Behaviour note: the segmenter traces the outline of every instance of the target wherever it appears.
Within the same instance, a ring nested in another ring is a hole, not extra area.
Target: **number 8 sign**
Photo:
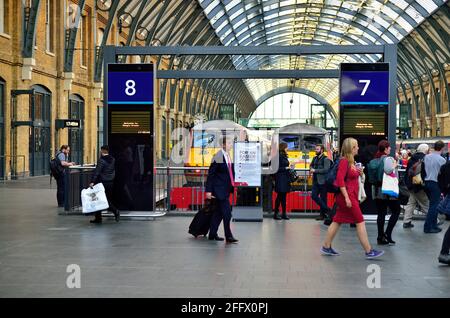
[[[153,104],[154,99],[153,90],[153,64],[141,64],[142,66],[141,71],[129,71],[130,69],[129,64],[123,64],[123,67],[117,68],[118,64],[110,64],[108,68],[108,104]],[[111,68],[112,65],[116,67]]]

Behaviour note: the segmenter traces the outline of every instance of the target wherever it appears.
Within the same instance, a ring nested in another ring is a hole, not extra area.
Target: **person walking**
[[[57,175],[53,174],[57,182],[57,199],[58,207],[64,207],[65,184],[65,180],[66,168],[75,165],[75,162],[69,162],[70,149],[69,145],[62,145],[58,151],[55,156],[58,162],[59,168],[59,172]]]
[[[446,160],[441,156],[443,149],[445,145],[442,141],[437,141],[434,145],[434,151],[431,153],[425,156],[424,160],[425,174],[425,191],[428,197],[429,201],[429,207],[424,226],[424,233],[439,233],[442,229],[438,227],[437,222],[438,214],[437,207],[439,203],[440,199],[441,193],[438,183],[438,176],[441,166],[445,164]]]
[[[408,162],[407,167],[405,173],[405,183],[408,189],[410,194],[408,202],[404,208],[403,228],[413,228],[414,226],[412,222],[413,213],[417,205],[419,205],[421,209],[425,214],[428,213],[429,205],[429,200],[424,187],[422,184],[414,184],[412,180],[413,176],[413,166],[421,165],[426,155],[429,151],[429,146],[426,144],[420,144],[417,148],[416,152],[411,158]]]
[[[224,238],[218,236],[217,232],[220,224],[223,218],[224,231],[226,243],[238,243],[237,239],[233,237],[230,225],[232,215],[231,214],[231,207],[229,201],[229,196],[234,190],[234,178],[233,165],[229,153],[233,146],[233,142],[230,138],[224,137],[222,139],[222,149],[217,152],[213,158],[210,167],[209,167],[205,190],[206,199],[216,198],[216,204],[217,208],[214,212],[211,222],[208,238],[210,240],[223,241]]]
[[[101,155],[97,162],[96,168],[91,178],[90,188],[96,184],[102,183],[105,189],[105,193],[107,198],[109,207],[108,210],[112,211],[115,217],[116,222],[118,222],[120,218],[120,212],[115,206],[113,202],[113,193],[115,173],[115,159],[109,153],[109,147],[105,145],[101,147]],[[101,211],[95,212],[95,219],[90,221],[92,223],[102,223],[102,216]]]
[[[310,171],[313,176],[312,195],[312,199],[319,205],[320,209],[320,216],[315,220],[324,220],[329,213],[330,215],[330,210],[327,204],[327,198],[326,177],[329,170],[331,166],[331,162],[328,157],[324,153],[324,145],[317,145],[315,151],[316,151],[316,155],[313,159],[310,166]]]
[[[340,188],[340,192],[336,195],[336,205],[337,203],[336,213],[330,226],[329,226],[325,240],[321,249],[321,254],[333,256],[340,254],[332,248],[332,242],[338,231],[342,223],[355,223],[358,238],[365,252],[365,258],[370,259],[382,256],[385,252],[372,249],[369,242],[364,220],[358,201],[359,185],[359,176],[363,176],[363,167],[356,168],[354,157],[357,154],[359,149],[357,140],[353,138],[347,138],[342,142],[341,153],[341,159],[339,163],[335,184]]]
[[[389,244],[394,245],[396,242],[392,238],[392,234],[399,217],[401,209],[398,198],[388,196],[382,193],[382,183],[372,185],[372,196],[374,199],[378,214],[377,219],[377,225],[378,233],[377,240],[378,244],[383,245]],[[391,149],[390,143],[386,140],[381,140],[378,144],[378,150],[375,155],[375,159],[380,159],[383,166],[383,174],[392,175],[398,178],[397,166],[397,162],[394,158],[389,156]],[[385,220],[388,206],[391,212],[391,214],[385,231]]]
[[[438,259],[439,262],[445,264],[450,265],[450,226],[449,226],[444,236],[444,239],[443,239],[441,251],[439,256]]]
[[[286,213],[287,195],[291,190],[290,185],[289,167],[290,165],[287,154],[286,150],[288,146],[287,143],[279,143],[278,164],[278,169],[275,175],[275,192],[277,193],[274,210],[274,214],[273,218],[276,220],[282,220],[280,219],[290,220]],[[280,203],[282,208],[282,217],[279,216],[279,209]]]

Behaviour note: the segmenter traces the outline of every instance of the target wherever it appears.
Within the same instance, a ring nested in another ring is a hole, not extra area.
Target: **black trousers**
[[[318,204],[320,208],[320,214],[325,217],[329,209],[327,203],[327,189],[325,183],[324,185],[320,185],[317,183],[313,183],[312,192],[312,200]]]
[[[282,208],[282,211],[284,215],[286,212],[286,205],[287,193],[285,192],[277,192],[277,195],[275,203],[275,212],[278,212],[280,204],[281,204]]]
[[[105,189],[105,193],[108,201],[108,205],[109,205],[108,211],[111,211],[115,214],[118,210],[115,206],[113,202],[113,195],[114,183],[112,182],[103,182],[103,185]],[[95,213],[95,218],[101,218],[101,211]]]
[[[64,206],[64,202],[65,184],[64,175],[62,175],[57,178],[55,178],[57,182],[57,202],[59,207],[60,207]]]
[[[220,224],[223,219],[223,222],[225,238],[232,238],[233,236],[230,225],[231,220],[232,216],[229,200],[216,200],[216,208],[212,216],[210,226],[209,237],[213,238],[217,236],[217,232]]]
[[[375,202],[377,209],[378,214],[377,221],[378,237],[379,239],[383,238],[384,234],[389,237],[392,237],[392,232],[398,220],[400,212],[400,205],[399,200],[384,200],[376,199]],[[388,207],[390,208],[391,214],[386,231],[384,231],[385,219],[387,212]]]
[[[441,254],[445,254],[443,255],[449,254],[450,250],[450,226],[449,226],[445,234],[443,241],[441,250]]]

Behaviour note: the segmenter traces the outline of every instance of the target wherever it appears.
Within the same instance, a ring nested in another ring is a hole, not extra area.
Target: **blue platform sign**
[[[365,70],[356,70],[356,68],[351,68],[351,70],[344,70],[341,66],[340,87],[340,105],[389,105],[389,77],[388,64],[384,63],[376,63],[367,65],[370,66],[380,64],[386,65],[385,70],[381,70],[371,69],[367,66]]]
[[[141,70],[135,71],[130,71],[130,64],[108,64],[108,104],[112,105],[115,104],[132,104],[136,105],[141,104],[153,104],[154,100],[154,82],[153,64],[138,64]],[[135,64],[132,69],[137,69]]]

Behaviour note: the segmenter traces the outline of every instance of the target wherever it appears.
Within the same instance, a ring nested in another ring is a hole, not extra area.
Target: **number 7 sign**
[[[361,93],[361,96],[364,96],[371,82],[371,80],[359,80],[359,83],[365,83],[365,85]]]

